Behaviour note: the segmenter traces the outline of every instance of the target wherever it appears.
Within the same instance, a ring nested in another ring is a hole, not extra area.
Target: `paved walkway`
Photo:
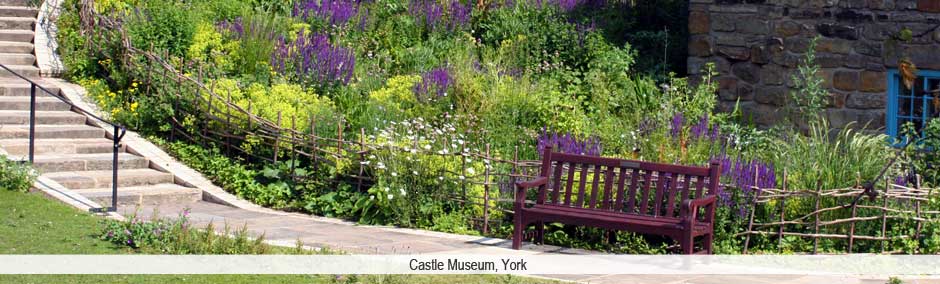
[[[281,212],[259,212],[206,202],[176,204],[129,206],[119,208],[122,215],[129,216],[138,211],[138,217],[146,219],[152,217],[155,211],[161,217],[175,217],[188,208],[190,221],[195,225],[204,226],[211,223],[221,230],[226,223],[233,228],[247,226],[250,232],[256,236],[263,234],[270,244],[293,246],[299,240],[308,246],[328,248],[356,254],[487,254],[514,255],[563,254],[589,254],[598,252],[549,246],[524,245],[522,250],[511,250],[509,240],[378,226],[366,226],[335,219]],[[793,283],[885,283],[887,279],[863,279],[852,277],[833,277],[781,275],[777,276],[729,275],[712,276],[702,275],[543,275],[548,278],[586,283]],[[909,280],[904,283],[940,283],[940,280]]]

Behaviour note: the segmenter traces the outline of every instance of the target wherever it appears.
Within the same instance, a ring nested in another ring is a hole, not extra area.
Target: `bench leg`
[[[617,238],[617,231],[615,230],[608,230],[607,233],[607,240],[610,245],[616,244]]]
[[[681,236],[680,241],[679,239],[681,252],[684,254],[693,254],[694,250],[694,238],[691,232],[684,232]]]
[[[514,231],[512,239],[512,249],[516,250],[520,249],[523,236],[523,231],[525,226],[522,219],[521,213],[517,209],[517,214],[521,214],[514,217]]]
[[[713,254],[713,233],[708,233],[710,234],[705,235],[703,241],[703,248],[706,252],[708,254]]]
[[[537,222],[536,225],[536,230],[535,234],[536,234],[535,238],[536,238],[535,242],[541,245],[544,245],[544,231],[545,225],[544,227],[544,222]]]

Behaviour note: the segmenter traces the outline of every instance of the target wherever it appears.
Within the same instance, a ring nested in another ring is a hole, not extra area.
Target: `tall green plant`
[[[798,67],[797,73],[792,75],[791,79],[795,86],[794,90],[790,93],[791,104],[786,107],[790,108],[791,119],[798,119],[805,122],[819,119],[827,103],[828,92],[823,85],[825,81],[819,74],[820,67],[816,62],[816,57],[815,50],[819,36],[810,41],[809,46],[801,63]]]

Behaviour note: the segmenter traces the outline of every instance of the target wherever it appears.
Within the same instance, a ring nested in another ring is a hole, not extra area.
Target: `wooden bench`
[[[558,222],[573,225],[581,225],[609,229],[664,236],[677,240],[683,253],[712,253],[713,222],[721,166],[714,161],[709,168],[654,163],[630,160],[557,153],[553,153],[551,147],[545,147],[539,176],[534,180],[516,183],[515,220],[512,249],[520,249],[524,228],[531,224],[536,224],[535,238],[537,243],[543,242],[545,222]],[[526,202],[528,189],[537,188],[534,205],[528,206]],[[694,251],[694,241],[700,237],[702,250]]]

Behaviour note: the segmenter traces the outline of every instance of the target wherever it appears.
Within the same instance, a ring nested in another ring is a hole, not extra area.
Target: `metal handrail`
[[[118,153],[121,145],[120,142],[126,134],[126,127],[115,123],[99,116],[76,105],[66,98],[40,85],[34,81],[14,71],[5,65],[0,63],[0,67],[16,77],[30,83],[30,106],[29,129],[28,161],[32,164],[34,163],[35,144],[36,108],[36,94],[38,89],[70,106],[72,111],[75,111],[112,126],[114,130],[112,137],[113,144],[112,177],[112,193],[111,206],[106,208],[91,208],[90,211],[95,212],[115,212],[117,208],[118,165]]]

